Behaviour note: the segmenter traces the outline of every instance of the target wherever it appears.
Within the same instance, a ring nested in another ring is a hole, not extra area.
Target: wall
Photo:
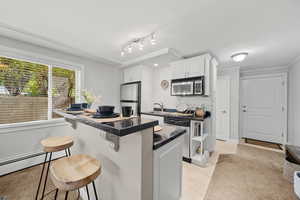
[[[299,59],[291,65],[289,69],[289,74],[288,105],[289,105],[288,112],[288,143],[295,145],[300,146],[300,125],[299,121],[300,117],[300,59]]]
[[[29,58],[33,61],[50,61],[57,64],[59,66],[73,64],[83,66],[85,68],[81,85],[85,88],[91,90],[96,94],[101,96],[101,104],[106,104],[115,105],[119,112],[119,89],[121,77],[121,73],[119,69],[93,60],[82,58],[61,52],[13,39],[0,36],[0,56],[17,55],[18,58]],[[0,171],[0,175],[26,167],[33,165],[43,160],[43,156],[41,156],[31,159],[2,166],[1,165],[7,161],[38,153],[42,151],[40,140],[53,135],[70,135],[72,132],[71,126],[60,119],[58,119],[49,124],[43,124],[29,123],[32,125],[26,127],[13,125],[5,127],[0,127]]]
[[[228,76],[230,79],[230,139],[237,140],[240,138],[239,131],[239,89],[240,75],[240,71],[238,67],[234,68],[224,69],[218,71],[218,76]]]
[[[171,96],[170,93],[170,86],[166,89],[162,89],[161,86],[161,81],[164,80],[168,80],[171,85],[170,81],[172,78],[172,71],[169,66],[158,66],[160,67],[153,68],[153,90],[152,92],[153,96],[152,103],[157,102],[163,102],[165,108],[176,108],[177,105],[184,104],[188,104],[192,106],[193,107],[201,106],[202,104],[206,104],[207,109],[211,110],[211,99],[208,97],[183,97]]]

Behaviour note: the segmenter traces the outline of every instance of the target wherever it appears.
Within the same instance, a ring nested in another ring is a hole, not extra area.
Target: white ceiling
[[[206,52],[210,52],[216,56],[222,66],[237,66],[230,59],[231,54],[242,51],[249,51],[249,57],[239,66],[276,66],[288,64],[300,54],[300,0],[190,0],[186,1],[172,0],[132,0],[128,1],[116,0],[105,1],[101,0],[88,0],[82,1],[78,0],[53,0],[49,1],[33,0],[22,1],[18,0],[1,0],[0,27],[5,27],[9,26],[10,30],[0,28],[0,34],[5,36],[16,37],[20,39],[73,53],[79,53],[99,59],[105,59],[117,63],[124,63],[150,52],[165,48],[173,48],[185,56],[190,56]],[[136,37],[147,35],[153,31],[157,31],[158,44],[154,46],[147,46],[143,52],[133,52],[130,56],[120,57],[120,47],[126,42]],[[12,33],[12,28],[27,34],[22,36],[16,32]]]

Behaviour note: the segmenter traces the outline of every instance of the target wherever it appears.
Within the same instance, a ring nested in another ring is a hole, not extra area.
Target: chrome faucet
[[[155,103],[152,105],[159,105],[162,113],[164,110],[164,106],[162,102],[160,103]]]

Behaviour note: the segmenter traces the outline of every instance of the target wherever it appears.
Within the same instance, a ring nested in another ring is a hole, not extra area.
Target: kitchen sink
[[[163,115],[166,114],[170,114],[170,112],[158,111],[152,111],[148,113],[155,114]]]

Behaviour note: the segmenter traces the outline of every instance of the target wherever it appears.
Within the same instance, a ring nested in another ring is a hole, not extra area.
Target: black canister
[[[122,109],[122,116],[125,117],[130,117],[133,113],[132,107],[130,106],[123,106]]]

